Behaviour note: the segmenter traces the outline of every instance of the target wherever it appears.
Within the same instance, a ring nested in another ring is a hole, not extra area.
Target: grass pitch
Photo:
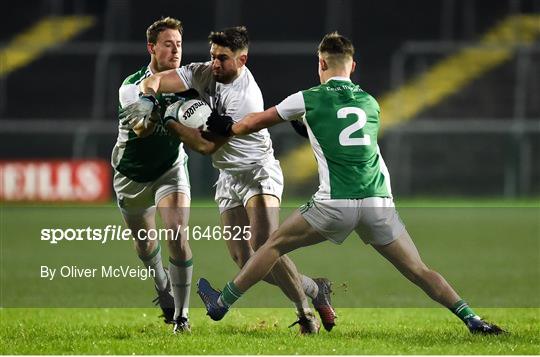
[[[432,200],[398,202],[398,210],[426,262],[445,276],[480,315],[508,330],[510,334],[499,336],[471,336],[463,324],[446,309],[439,308],[372,249],[366,246],[356,237],[351,237],[341,246],[325,243],[295,252],[291,256],[303,273],[313,276],[325,276],[334,281],[334,302],[339,316],[338,325],[330,334],[323,330],[318,336],[298,336],[297,327],[287,328],[296,318],[290,304],[275,287],[260,283],[245,295],[223,321],[216,323],[206,318],[193,288],[191,302],[192,335],[172,336],[172,326],[163,324],[157,317],[159,310],[149,307],[154,294],[151,281],[132,279],[57,279],[50,281],[39,277],[40,265],[60,266],[66,264],[84,267],[111,264],[140,265],[130,242],[63,242],[53,245],[39,240],[40,230],[47,227],[104,227],[109,224],[122,224],[116,207],[0,206],[0,279],[0,353],[5,354],[505,354],[540,354],[540,207],[537,201],[471,201],[453,200],[443,203]],[[223,242],[189,241],[194,253],[194,281],[203,275],[219,288],[237,272]],[[206,202],[194,202],[190,225],[218,225],[217,210]],[[282,218],[291,210],[283,209]],[[164,262],[168,256],[163,248]]]
[[[156,309],[4,309],[0,311],[1,323],[0,343],[3,354],[214,354],[326,354],[506,354],[540,354],[540,322],[539,309],[480,309],[480,313],[502,324],[511,333],[497,336],[479,336],[469,334],[464,325],[445,309],[348,308],[338,309],[338,324],[332,332],[323,331],[317,336],[299,336],[297,327],[287,328],[287,324],[294,320],[293,309],[234,309],[223,321],[215,323],[205,316],[202,309],[192,309],[192,334],[172,335],[170,326],[159,322]]]

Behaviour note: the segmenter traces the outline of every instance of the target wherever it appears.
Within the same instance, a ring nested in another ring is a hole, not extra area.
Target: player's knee
[[[183,230],[176,230],[175,233],[170,236],[167,237],[167,245],[170,250],[175,251],[185,251],[188,247],[189,246],[186,234]]]
[[[144,239],[135,239],[135,244],[139,253],[144,254],[142,255],[147,255],[153,252],[157,246],[157,242],[155,241]]]
[[[286,248],[285,239],[284,240],[285,237],[274,232],[270,237],[266,243],[264,245],[265,248],[274,251],[280,256],[285,254],[289,252]]]
[[[164,228],[169,231],[175,231],[173,232],[180,231],[180,232],[188,225],[184,223],[182,219],[172,219],[168,218],[164,220]]]
[[[269,226],[270,225],[262,224],[257,224],[256,226],[252,226],[250,232],[251,235],[250,240],[250,245],[256,250],[266,243],[266,242],[275,230],[276,229]]]
[[[257,250],[264,244],[265,244],[269,237],[269,234],[266,232],[262,233],[258,233],[252,234],[252,247],[256,250]]]

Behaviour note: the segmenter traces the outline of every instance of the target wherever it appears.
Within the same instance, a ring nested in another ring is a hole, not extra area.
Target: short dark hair
[[[234,27],[227,28],[221,31],[216,31],[211,32],[208,38],[210,43],[229,48],[231,51],[236,52],[237,50],[241,50],[248,49],[249,43],[248,33],[245,26],[238,26]]]
[[[335,32],[329,33],[324,36],[318,47],[318,54],[325,53],[332,55],[347,56],[353,58],[355,50],[353,45],[351,41],[347,38],[341,35],[337,31]]]
[[[183,30],[181,21],[177,19],[169,17],[165,17],[158,20],[153,23],[153,24],[149,26],[146,32],[147,40],[148,43],[156,44],[159,33],[167,29],[178,30],[182,36]]]

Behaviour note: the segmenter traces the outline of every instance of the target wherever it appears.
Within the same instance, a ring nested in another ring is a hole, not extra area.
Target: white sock
[[[191,286],[193,267],[192,259],[185,261],[177,261],[170,258],[169,270],[172,290],[175,306],[174,320],[180,317],[188,318],[189,307]]]
[[[220,295],[217,301],[217,304],[221,307],[227,307],[228,309],[229,305],[222,300],[222,295]]]
[[[158,290],[162,291],[166,289],[167,285],[167,276],[164,269],[162,262],[161,251],[159,243],[155,250],[147,256],[138,256],[141,260],[148,269],[152,269],[155,273],[154,278],[154,282]]]
[[[308,277],[304,275],[300,274],[301,282],[304,293],[312,299],[314,299],[317,295],[319,290],[317,285],[312,278]]]

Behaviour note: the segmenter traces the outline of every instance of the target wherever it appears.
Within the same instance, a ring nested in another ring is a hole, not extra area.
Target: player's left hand
[[[228,137],[232,136],[232,127],[234,123],[232,117],[225,115],[219,115],[214,109],[208,118],[206,123],[208,131],[219,135],[224,137]]]
[[[128,128],[132,128],[139,120],[139,119],[149,117],[152,113],[154,109],[158,109],[159,104],[156,98],[152,95],[143,95],[135,102],[125,107],[120,115],[121,124],[128,127]]]

